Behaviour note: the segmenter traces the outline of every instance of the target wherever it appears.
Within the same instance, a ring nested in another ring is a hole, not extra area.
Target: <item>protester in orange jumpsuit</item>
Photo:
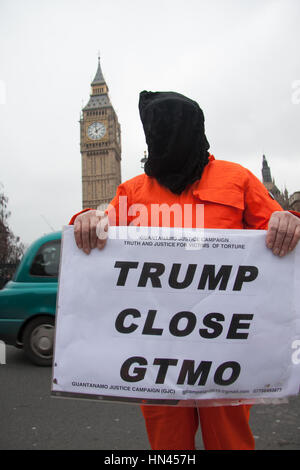
[[[153,204],[166,204],[168,208],[177,203],[184,213],[187,204],[192,206],[192,212],[179,223],[175,216],[169,220],[170,226],[175,226],[185,220],[185,226],[196,228],[197,218],[197,205],[204,204],[204,228],[231,229],[267,229],[266,243],[275,255],[283,256],[295,247],[300,237],[300,221],[297,213],[284,212],[259,180],[250,172],[240,165],[215,159],[208,151],[209,145],[205,135],[203,113],[197,103],[179,94],[170,92],[141,92],[139,107],[148,147],[148,159],[145,166],[145,174],[140,175],[120,185],[116,195],[107,211],[111,224],[122,225],[137,224],[147,226],[164,224],[164,215],[154,222],[153,213]],[[193,450],[195,446],[195,435],[200,421],[204,445],[207,450],[245,450],[254,448],[254,441],[249,424],[249,406],[179,407],[145,405],[141,407],[145,420],[149,439],[152,449],[161,450]],[[93,247],[103,248],[105,244],[105,237],[97,238],[96,229],[105,219],[96,210],[88,210],[74,216],[69,223],[75,223],[74,232],[77,245],[88,254]],[[201,257],[201,250],[197,256]]]

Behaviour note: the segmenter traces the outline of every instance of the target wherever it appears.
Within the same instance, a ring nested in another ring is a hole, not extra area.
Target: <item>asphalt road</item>
[[[5,365],[0,365],[0,450],[149,450],[143,419],[138,406],[132,405],[102,403],[91,401],[55,398],[50,396],[51,368],[41,368],[30,364],[24,356],[23,352],[12,347],[7,347]],[[300,397],[290,398],[288,404],[272,405],[257,405],[252,408],[251,419],[252,429],[255,437],[257,450],[300,450]],[[203,449],[201,434],[197,438],[197,449]]]

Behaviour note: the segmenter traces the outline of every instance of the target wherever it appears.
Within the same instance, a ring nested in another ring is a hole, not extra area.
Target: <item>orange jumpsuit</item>
[[[249,171],[240,165],[224,161],[216,160],[210,155],[210,161],[204,169],[201,179],[186,188],[183,193],[177,195],[159,184],[155,179],[142,174],[125,182],[118,187],[116,195],[108,209],[110,223],[118,225],[151,225],[151,205],[165,203],[169,205],[178,204],[183,208],[185,204],[191,204],[193,208],[189,223],[184,225],[196,228],[196,204],[204,204],[204,227],[220,229],[267,229],[270,216],[275,211],[282,210],[278,203],[271,197],[266,189],[258,179]],[[254,449],[254,440],[248,423],[250,407],[245,405],[233,406],[199,407],[200,408],[145,405],[141,407],[145,419],[147,432],[152,449],[159,450],[195,450],[194,444],[195,436],[200,420],[203,441],[206,449],[213,450],[239,450]],[[119,203],[121,199],[126,200],[127,208],[125,214],[124,207],[120,209]],[[170,217],[170,226],[178,225],[174,217]],[[155,225],[162,226],[162,220],[156,220]],[[112,216],[112,208],[115,208],[116,220]],[[70,223],[75,221],[75,214]]]

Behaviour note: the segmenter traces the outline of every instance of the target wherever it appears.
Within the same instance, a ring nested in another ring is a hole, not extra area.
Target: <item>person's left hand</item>
[[[300,219],[294,215],[287,211],[275,211],[272,215],[269,221],[268,229],[266,237],[266,246],[271,249],[274,255],[284,256],[295,248],[297,244],[300,239]]]

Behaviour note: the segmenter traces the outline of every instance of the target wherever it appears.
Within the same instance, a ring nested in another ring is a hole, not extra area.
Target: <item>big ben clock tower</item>
[[[91,93],[89,101],[82,111],[80,122],[80,148],[82,159],[82,202],[83,208],[104,209],[114,196],[116,191],[117,186],[121,183],[121,146],[120,125],[116,114],[111,104],[108,94],[108,87],[103,76],[100,64],[100,57],[98,57],[98,68],[94,79],[91,84]]]

